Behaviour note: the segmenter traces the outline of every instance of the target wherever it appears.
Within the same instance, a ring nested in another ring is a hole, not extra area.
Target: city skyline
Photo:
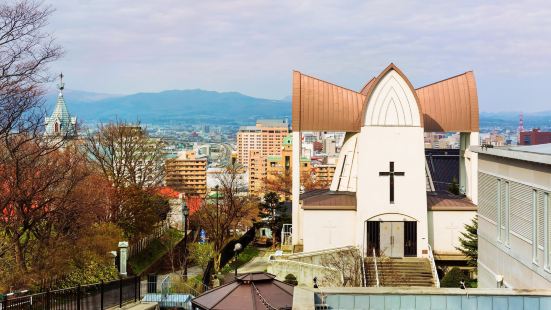
[[[296,69],[358,91],[377,72],[377,68],[394,61],[408,74],[416,87],[473,69],[477,78],[481,111],[516,111],[521,104],[526,112],[543,111],[549,106],[544,87],[551,79],[548,71],[551,66],[550,21],[546,18],[551,12],[551,6],[541,1],[525,4],[506,2],[446,4],[438,3],[405,3],[391,7],[379,1],[340,4],[305,2],[300,3],[282,2],[274,4],[237,1],[218,3],[207,1],[188,6],[177,1],[111,3],[107,1],[50,1],[45,2],[56,8],[49,25],[59,44],[65,47],[65,56],[51,67],[52,72],[64,71],[71,82],[69,88],[102,93],[126,94],[140,92],[155,92],[171,89],[203,89],[219,91],[235,91],[258,98],[280,99],[289,95],[291,90],[291,70]]]

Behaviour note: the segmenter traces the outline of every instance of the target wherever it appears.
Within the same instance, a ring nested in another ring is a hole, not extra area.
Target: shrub
[[[459,288],[460,286],[460,281],[465,281],[468,279],[467,278],[463,272],[458,268],[454,267],[447,273],[446,273],[441,282],[441,287],[448,287]]]
[[[286,283],[294,286],[298,285],[298,282],[296,277],[292,274],[286,274],[284,282]]]

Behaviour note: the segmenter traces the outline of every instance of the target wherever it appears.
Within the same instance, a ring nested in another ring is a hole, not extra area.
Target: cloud
[[[397,63],[417,86],[473,69],[479,82],[479,92],[482,110],[515,109],[521,103],[536,110],[548,107],[544,85],[551,80],[551,4],[546,1],[365,1],[245,1],[109,0],[48,0],[56,10],[49,26],[67,51],[66,57],[52,68],[67,72],[67,83],[74,88],[104,92],[125,93],[180,88],[202,88],[216,90],[233,90],[260,97],[280,98],[290,94],[291,70],[296,69],[356,90],[391,61]],[[530,99],[542,102],[523,102],[527,91]]]

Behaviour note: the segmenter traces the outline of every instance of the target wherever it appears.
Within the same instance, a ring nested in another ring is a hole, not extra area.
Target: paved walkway
[[[265,272],[269,264],[269,255],[274,253],[272,251],[264,249],[259,249],[260,251],[259,255],[255,257],[250,261],[244,265],[239,268],[238,269],[238,274],[254,272]]]

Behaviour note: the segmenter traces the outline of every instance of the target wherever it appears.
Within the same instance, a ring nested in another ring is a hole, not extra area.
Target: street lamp
[[[187,219],[189,215],[189,209],[186,204],[186,202],[184,198],[182,198],[182,217],[184,232],[183,254],[184,256],[184,276],[186,280],[187,278],[187,227]]]
[[[234,245],[235,267],[235,278],[237,277],[237,273],[238,263],[237,259],[239,252],[242,248],[242,247],[241,243],[237,243]]]

